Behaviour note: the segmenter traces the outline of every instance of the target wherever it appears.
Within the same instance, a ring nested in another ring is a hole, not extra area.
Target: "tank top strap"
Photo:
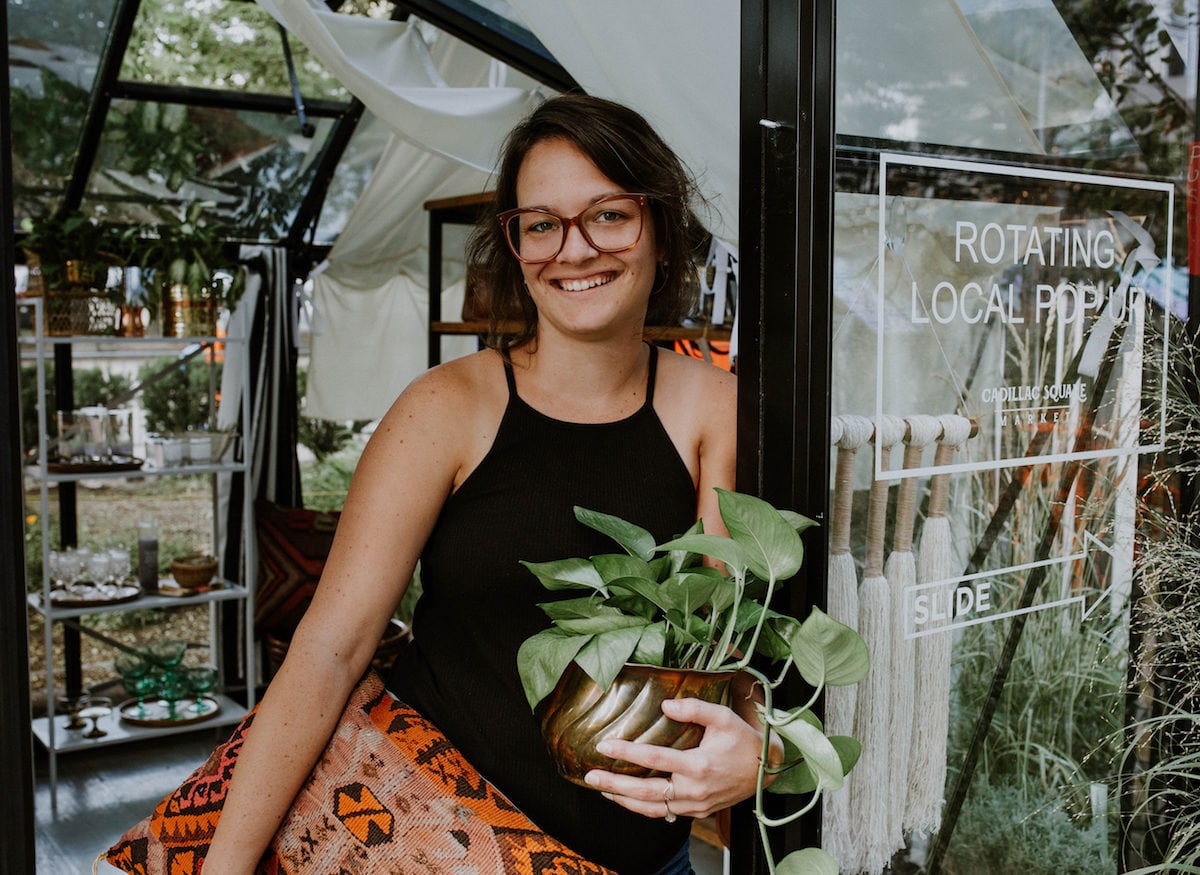
[[[658,358],[658,347],[652,343],[648,345],[650,350],[647,381],[646,397],[644,405],[646,408],[652,407],[656,378],[656,374]]]
[[[503,364],[510,399],[518,398],[512,363],[506,359]]]

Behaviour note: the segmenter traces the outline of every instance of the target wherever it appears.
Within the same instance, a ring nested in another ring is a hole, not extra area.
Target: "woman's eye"
[[[543,234],[555,232],[558,227],[558,223],[550,219],[544,219],[533,222],[525,229],[525,233],[532,234]]]
[[[596,214],[593,218],[593,221],[602,224],[610,224],[626,220],[629,217],[624,213],[618,210],[612,209],[605,209]]]

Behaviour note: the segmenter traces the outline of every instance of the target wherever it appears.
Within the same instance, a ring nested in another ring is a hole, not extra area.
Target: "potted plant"
[[[630,764],[611,761],[595,752],[595,745],[607,731],[683,748],[697,743],[697,733],[662,716],[662,697],[706,692],[721,702],[733,673],[746,671],[762,685],[759,720],[784,741],[785,762],[768,767],[769,733],[765,731],[754,807],[762,840],[773,873],[837,873],[834,858],[816,847],[793,852],[776,866],[767,839],[767,828],[788,823],[814,807],[822,791],[837,789],[861,752],[854,738],[827,735],[811,709],[825,686],[855,684],[868,670],[867,648],[857,633],[815,608],[803,622],[769,607],[779,586],[798,571],[804,554],[800,533],[815,522],[749,495],[717,489],[721,516],[730,536],[707,534],[699,522],[683,535],[660,545],[646,530],[618,518],[579,507],[575,511],[578,521],[613,538],[625,553],[525,564],[549,591],[579,590],[583,595],[542,604],[553,625],[523,642],[517,663],[528,702],[538,716],[551,753],[566,778],[577,781],[592,767],[645,775]],[[813,690],[809,701],[787,710],[773,707],[773,693],[794,668]],[[810,795],[802,809],[782,819],[769,819],[763,807],[768,773],[774,775],[769,792]],[[663,675],[687,677],[681,693]],[[781,666],[772,678],[761,670],[762,664]],[[703,563],[706,556],[724,565],[724,571]],[[603,718],[615,710],[623,713],[620,721]],[[648,722],[633,726],[635,710]],[[571,725],[587,727],[574,735]]]
[[[157,237],[147,240],[139,259],[151,282],[161,287],[163,304],[163,333],[168,336],[211,336],[215,334],[216,310],[221,307],[233,309],[244,290],[244,270],[225,257],[223,250],[227,228],[206,218],[206,211],[215,205],[208,201],[195,201],[187,205],[180,219],[160,226]],[[219,270],[227,272],[230,278],[225,282],[218,274]]]

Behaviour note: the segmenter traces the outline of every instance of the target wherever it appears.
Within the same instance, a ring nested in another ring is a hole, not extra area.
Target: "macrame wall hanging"
[[[914,731],[916,685],[915,678],[915,643],[906,637],[912,590],[917,582],[916,557],[913,547],[913,536],[920,479],[916,477],[903,477],[898,488],[892,550],[884,568],[891,592],[892,651],[889,677],[891,716],[889,743],[890,786],[888,805],[888,833],[892,854],[905,845],[903,822],[909,779],[908,775],[911,745]],[[936,441],[942,430],[936,417],[925,415],[913,415],[906,418],[906,426],[903,468],[910,470],[921,467],[925,448]]]
[[[906,829],[918,834],[928,834],[936,831],[940,825],[946,775],[946,747],[948,731],[952,635],[937,633],[917,638],[916,659],[915,731],[909,771],[910,778],[904,825]],[[923,527],[918,560],[918,583],[946,580],[954,575],[951,527],[947,514],[949,475],[941,473],[931,476],[928,514]],[[934,459],[935,469],[950,464],[956,452],[969,438],[972,428],[971,420],[958,416],[941,416],[941,433]]]
[[[878,872],[887,866],[893,851],[889,838],[890,771],[888,738],[891,724],[889,684],[892,646],[891,593],[884,573],[885,545],[890,481],[881,478],[876,468],[871,480],[864,573],[859,592],[859,633],[867,644],[871,666],[876,667],[859,683],[856,700],[854,736],[864,741],[861,756],[856,766],[850,806],[854,815],[851,836],[854,853],[848,871]],[[902,441],[906,428],[904,420],[894,416],[884,416],[875,420],[873,440],[886,469],[890,467],[891,450]]]
[[[854,470],[859,448],[873,441],[884,469],[891,470],[894,449],[904,444],[903,469],[922,469],[927,448],[935,442],[934,469],[951,464],[955,453],[973,433],[972,421],[960,416],[885,416],[875,420],[850,415],[833,417],[830,439],[837,449],[831,517],[828,607],[830,615],[858,631],[868,646],[872,669],[856,687],[826,690],[826,731],[854,735],[862,744],[862,754],[844,787],[824,798],[822,847],[835,857],[842,873],[883,873],[909,833],[924,835],[938,828],[944,793],[949,709],[951,634],[940,633],[909,639],[914,586],[953,577],[953,551],[948,507],[949,474],[936,473],[928,480],[928,505],[918,550],[914,549],[914,534],[924,480],[916,476],[901,476],[896,494],[891,553],[885,551],[891,483],[872,470],[864,545],[863,579],[860,585],[852,545]]]
[[[838,416],[831,420],[831,442],[837,449],[831,515],[827,605],[829,616],[857,630],[859,609],[857,568],[851,549],[851,538],[855,463],[858,449],[868,443],[874,430],[870,419],[860,416]],[[852,816],[850,802],[854,777],[852,772],[841,789],[825,795],[822,811],[822,845],[837,861],[841,870],[848,870],[853,850],[850,835]],[[852,735],[856,693],[856,686],[826,687],[826,733],[833,735]]]

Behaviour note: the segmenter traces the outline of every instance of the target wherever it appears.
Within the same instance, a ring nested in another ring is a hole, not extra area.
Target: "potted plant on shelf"
[[[613,516],[576,507],[578,521],[612,538],[626,552],[524,565],[551,591],[577,590],[586,594],[542,604],[553,625],[523,642],[517,665],[527,697],[561,773],[577,783],[591,767],[646,775],[632,764],[614,761],[595,752],[597,742],[613,735],[685,748],[698,743],[699,728],[667,721],[660,709],[664,697],[698,695],[724,703],[733,674],[746,671],[762,685],[759,720],[784,741],[785,762],[768,767],[769,732],[765,732],[754,807],[764,848],[774,873],[837,873],[834,858],[816,847],[793,852],[776,866],[767,839],[767,828],[790,822],[814,807],[822,791],[837,789],[858,758],[860,746],[851,736],[828,737],[811,709],[825,686],[856,684],[868,671],[868,650],[857,633],[815,608],[803,622],[769,607],[779,586],[798,571],[804,554],[800,533],[815,522],[749,495],[717,489],[721,516],[730,536],[704,533],[700,522],[683,535],[660,545],[646,530]],[[774,707],[773,694],[793,668],[813,690],[809,701],[787,710]],[[774,775],[769,792],[810,795],[802,809],[782,819],[769,819],[763,807],[768,773]],[[763,664],[781,665],[773,678],[760,670]],[[724,571],[703,563],[706,556],[724,565]]]
[[[139,259],[151,282],[161,287],[163,308],[163,334],[169,336],[211,336],[215,335],[217,308],[235,308],[244,288],[244,270],[223,254],[228,228],[206,218],[206,212],[216,204],[206,201],[195,201],[185,207],[181,218],[158,227],[158,236],[146,241]],[[219,276],[221,272],[227,273],[227,280]]]

